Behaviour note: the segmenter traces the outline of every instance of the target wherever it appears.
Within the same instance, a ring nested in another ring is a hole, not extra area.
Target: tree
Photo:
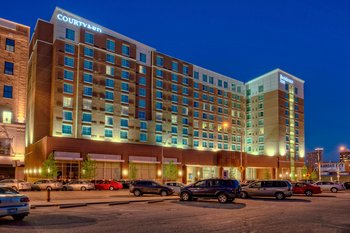
[[[95,161],[90,159],[89,155],[86,160],[83,161],[81,172],[81,178],[86,179],[91,179],[95,178],[96,174],[97,166]]]
[[[177,180],[178,173],[178,169],[176,165],[172,162],[174,161],[170,161],[169,164],[166,164],[164,170],[164,177],[166,180],[175,181]]]
[[[308,170],[306,166],[303,166],[302,171],[301,169],[302,176],[303,178],[307,176]]]
[[[270,179],[271,178],[270,175],[269,169],[265,169],[264,172],[264,179]]]
[[[137,168],[135,164],[131,162],[129,164],[129,178],[132,179],[136,179],[137,173]]]
[[[310,175],[311,180],[318,180],[318,173],[317,175],[316,171],[312,171],[312,173]]]
[[[48,157],[43,163],[42,167],[41,171],[42,170],[41,176],[45,178],[54,179],[58,178],[57,177],[58,168],[57,167],[55,159],[54,161],[54,156],[52,152]]]

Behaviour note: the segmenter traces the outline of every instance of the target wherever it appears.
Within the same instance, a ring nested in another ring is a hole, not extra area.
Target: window
[[[121,85],[121,90],[125,92],[128,92],[129,90],[129,84],[124,82],[122,82]]]
[[[139,77],[139,83],[140,85],[144,85],[145,87],[146,83],[146,78],[144,77]]]
[[[72,98],[68,97],[63,97],[63,107],[70,108],[72,108],[73,104],[72,102]]]
[[[94,44],[94,35],[90,33],[86,32],[85,33],[85,43],[92,44]]]
[[[129,102],[128,97],[128,95],[121,95],[121,102],[124,103],[128,103]]]
[[[70,84],[64,83],[64,91],[63,89],[64,93],[70,94],[73,94],[73,86]],[[11,97],[12,95],[12,86],[11,88]]]
[[[87,136],[91,136],[91,127],[89,126],[82,126],[82,135]]]
[[[199,77],[199,73],[196,71],[194,71],[194,79],[197,79],[198,81]]]
[[[183,65],[183,74],[186,74],[187,75],[189,71],[189,67],[187,65]]]
[[[141,121],[140,124],[140,129],[143,130],[147,130],[147,122],[145,122]]]
[[[156,135],[156,142],[158,143],[162,143],[162,135]]]
[[[113,64],[115,64],[115,56],[110,54],[106,54],[106,62]]]
[[[264,90],[264,86],[262,85],[261,84],[258,88],[259,93],[263,92]]]
[[[160,102],[156,102],[156,110],[162,110],[162,103]]]
[[[111,129],[106,129],[104,130],[105,132],[105,137],[109,138],[113,137],[113,130]]]
[[[298,89],[299,88],[295,87],[295,91],[294,89],[296,96],[298,93]]]
[[[158,132],[162,132],[162,124],[156,124],[156,131]]]
[[[156,87],[158,88],[162,88],[163,86],[163,82],[160,80],[156,80]]]
[[[120,138],[123,139],[128,139],[128,131],[120,131]]]
[[[112,76],[114,76],[114,67],[107,65],[106,66],[106,74]]]
[[[65,134],[72,134],[72,125],[63,124],[62,127],[62,133]]]
[[[177,126],[172,126],[171,129],[171,133],[177,134],[175,133],[179,132],[177,130]]]
[[[143,99],[139,99],[138,106],[138,107],[142,108],[146,108],[146,101]]]
[[[184,145],[188,145],[188,139],[187,138],[183,138],[182,141],[183,146]]]
[[[172,144],[177,144],[177,137],[173,137],[171,138]]]
[[[178,111],[178,107],[176,105],[172,105],[172,107],[171,108],[173,113],[177,113]]]
[[[6,38],[6,49],[7,51],[14,52],[15,50],[15,41],[12,39]]]
[[[72,121],[73,115],[72,116],[72,111],[63,111],[63,120],[66,121]]]
[[[164,64],[164,59],[162,57],[158,56],[156,58],[156,64],[157,66],[161,66],[161,68]]]
[[[70,44],[65,44],[65,52],[67,53],[74,54],[75,50],[75,49],[74,45]]]
[[[87,47],[84,47],[84,55],[88,57],[93,57],[94,55],[94,50]]]
[[[157,90],[156,93],[156,98],[158,99],[162,99],[163,97],[163,96],[162,92]]]
[[[65,34],[66,39],[68,39],[74,41],[75,39],[75,31],[71,29],[67,28],[66,29],[66,36]]]
[[[123,44],[122,47],[122,54],[126,56],[129,56],[130,54],[130,50],[129,46]]]
[[[146,113],[143,111],[138,111],[138,118],[144,120],[146,119]]]
[[[114,121],[113,120],[113,116],[105,116],[105,125],[108,126],[113,126]]]
[[[106,44],[107,50],[112,51],[114,52],[115,50],[115,42],[111,40],[107,39],[107,40]]]
[[[185,135],[188,135],[188,128],[183,128],[182,132],[184,136]]]
[[[9,75],[13,75],[14,73],[14,63],[10,62],[6,62],[5,60],[4,69],[4,73]]]
[[[121,78],[125,79],[129,79],[130,77],[130,73],[128,71],[122,70],[121,74]]]
[[[156,76],[159,77],[163,77],[163,71],[162,70],[156,69]]]
[[[172,84],[171,86],[172,90],[172,92],[178,92],[178,88],[176,84]]]
[[[177,72],[178,70],[178,63],[174,61],[172,61],[172,70]]]
[[[121,115],[128,115],[129,114],[129,110],[128,112],[129,108],[128,106],[122,106],[121,111]]]
[[[179,96],[175,95],[170,96],[172,97],[172,102],[177,103],[178,103],[178,97]]]
[[[140,133],[140,141],[143,142],[147,141],[147,134],[143,133]]]
[[[3,111],[3,123],[11,123],[12,119],[12,112],[8,111]]]
[[[84,60],[84,69],[91,70],[93,70],[93,62],[88,60]]]
[[[91,123],[92,119],[92,114],[91,113],[83,112],[82,117],[82,121],[84,122]]]
[[[70,67],[74,67],[74,58],[68,57],[65,56],[64,59],[64,65]]]
[[[105,84],[107,89],[108,88],[114,88],[114,80],[112,79],[108,79],[107,77]]]
[[[92,83],[93,82],[93,78],[92,74],[86,73],[83,74],[84,83]]]
[[[139,65],[139,73],[144,74],[146,74],[147,70],[145,66]]]
[[[73,71],[64,70],[64,79],[67,80],[73,81],[74,75]]]
[[[114,112],[114,108],[113,104],[105,103],[105,112],[112,113]]]
[[[202,74],[202,81],[204,82],[208,82],[208,76],[206,74]]]
[[[128,59],[126,59],[122,58],[121,62],[121,66],[125,68],[130,68],[130,63]]]
[[[139,90],[139,96],[144,97],[146,96],[146,89],[144,88],[139,88],[138,92]]]
[[[144,63],[148,62],[147,61],[147,59],[146,54],[142,53],[140,53],[140,61]]]
[[[114,93],[110,91],[106,91],[105,94],[105,99],[108,100],[113,101],[114,99]]]
[[[210,76],[209,77],[209,82],[210,84],[214,84],[214,78]]]
[[[90,87],[84,86],[83,93],[84,96],[88,96],[91,97],[92,95],[92,87]]]

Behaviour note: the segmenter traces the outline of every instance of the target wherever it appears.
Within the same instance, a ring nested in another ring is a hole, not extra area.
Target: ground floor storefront
[[[149,179],[158,181],[175,180],[185,183],[191,183],[201,179],[216,178],[228,178],[240,180],[271,179],[291,179],[290,175],[291,171],[289,161],[273,156],[259,156],[242,153],[223,151],[214,152],[212,151],[203,151],[188,149],[183,149],[168,147],[163,148],[163,154],[161,146],[106,142],[81,139],[50,137],[46,137],[27,148],[26,152],[25,171],[26,178],[31,181],[41,178],[40,171],[43,163],[52,153],[58,169],[57,179],[74,179],[81,178],[84,173],[83,163],[88,159],[93,160],[96,166],[96,170],[93,179]],[[303,160],[295,161],[296,171],[295,179],[302,179],[301,169],[303,165]]]

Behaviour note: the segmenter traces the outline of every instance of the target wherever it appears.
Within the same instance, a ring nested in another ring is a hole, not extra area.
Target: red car
[[[293,183],[293,193],[296,194],[305,194],[307,196],[312,196],[314,194],[318,194],[322,193],[322,191],[320,187],[315,185],[310,184],[303,182],[296,182],[298,183]]]
[[[95,189],[98,190],[115,190],[122,189],[123,187],[121,183],[113,181],[103,181],[101,182],[100,182],[96,184],[95,185]]]

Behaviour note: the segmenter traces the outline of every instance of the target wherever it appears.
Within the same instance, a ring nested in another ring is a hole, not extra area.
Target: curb
[[[87,206],[87,204],[86,203],[83,203],[79,204],[67,204],[59,205],[60,210],[61,209],[68,208],[80,207]]]
[[[124,201],[126,202],[113,202],[108,204],[109,206],[118,205],[128,204],[131,202],[128,201]]]

